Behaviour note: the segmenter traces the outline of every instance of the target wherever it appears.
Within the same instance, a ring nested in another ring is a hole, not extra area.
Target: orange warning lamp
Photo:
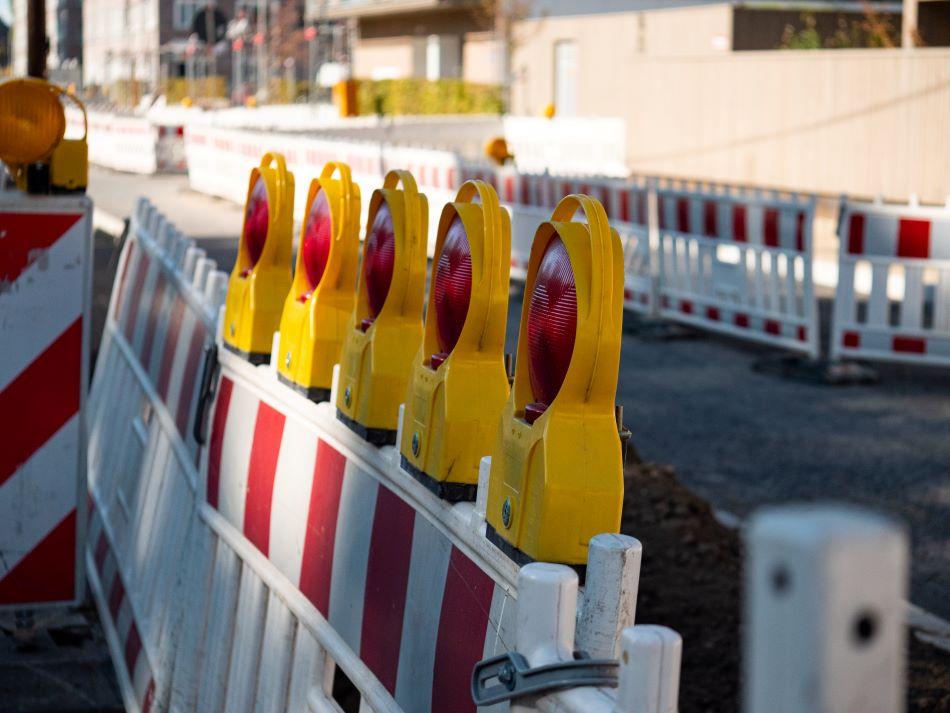
[[[27,164],[48,160],[64,135],[66,126],[64,109],[59,98],[61,90],[43,79],[33,78],[22,78],[0,82],[0,158],[10,169],[19,186],[25,179],[24,169]]]
[[[486,517],[488,538],[520,564],[536,560],[584,565],[589,539],[597,534],[619,530],[623,491],[621,443],[614,412],[621,341],[624,276],[622,248],[618,233],[609,226],[602,204],[587,195],[569,195],[560,201],[550,219],[537,228],[530,254],[520,328],[513,391],[504,409],[492,457]],[[582,210],[587,223],[571,219]]]
[[[491,450],[509,387],[504,360],[504,346],[509,287],[511,230],[509,214],[501,208],[495,190],[483,181],[468,181],[460,188],[455,201],[444,206],[437,235],[423,344],[416,359],[406,404],[400,448],[402,467],[439,496],[450,501],[474,500],[480,459]]]
[[[338,391],[336,402],[338,417],[351,429],[374,445],[395,444],[399,406],[403,401],[412,371],[413,360],[422,341],[422,310],[425,288],[428,208],[426,197],[418,192],[415,180],[408,171],[398,170],[387,173],[382,188],[374,191],[370,200],[355,307],[348,325],[341,357]]]
[[[252,169],[246,202],[244,222],[235,265],[230,277],[225,308],[224,343],[226,348],[255,364],[269,363],[274,333],[278,328],[285,299],[291,283],[290,262],[292,245],[294,182],[293,174],[287,170],[283,155],[268,152],[262,159],[259,167]]]
[[[325,165],[320,176],[311,182],[301,234],[294,279],[284,304],[280,327],[278,378],[315,401],[329,401],[333,367],[338,363],[346,327],[353,311],[359,254],[360,190],[352,180],[349,167],[345,163],[333,162]]]

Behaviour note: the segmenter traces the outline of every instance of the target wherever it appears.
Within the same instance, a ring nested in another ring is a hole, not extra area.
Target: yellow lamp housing
[[[399,406],[405,397],[415,356],[422,340],[422,310],[425,287],[428,208],[426,197],[418,192],[415,180],[408,171],[398,170],[387,173],[382,188],[374,191],[370,200],[355,306],[347,328],[342,352],[336,405],[339,419],[366,440],[376,445],[395,444]]]
[[[60,101],[61,89],[45,80],[37,78],[19,78],[0,83],[0,161],[7,165],[18,186],[23,189],[26,184],[26,166],[31,163],[48,161],[63,138],[66,126],[64,109]]]
[[[352,315],[355,299],[354,287],[359,259],[360,189],[352,180],[349,167],[345,163],[333,162],[325,165],[320,176],[311,182],[300,238],[293,282],[285,300],[280,325],[278,379],[317,402],[329,400],[333,368],[339,360],[346,328]]]
[[[569,195],[560,201],[550,219],[538,227],[530,253],[512,393],[502,413],[500,429],[492,454],[486,519],[488,538],[520,565],[535,560],[564,563],[583,569],[591,536],[619,529],[623,494],[622,454],[614,412],[620,353],[624,275],[621,243],[617,232],[610,228],[602,204],[587,195]],[[579,208],[586,216],[587,224],[572,220]]]
[[[405,410],[400,448],[402,467],[437,495],[449,501],[475,500],[480,458],[490,453],[509,388],[504,359],[504,346],[509,288],[511,229],[509,214],[500,207],[496,191],[484,181],[468,181],[460,188],[455,201],[444,206],[438,229],[422,347],[416,357]]]
[[[274,333],[278,328],[285,299],[291,284],[290,264],[292,247],[294,185],[293,174],[287,170],[283,156],[275,152],[263,155],[260,166],[251,170],[241,238],[236,261],[229,280],[224,323],[224,347],[257,365],[269,363]]]

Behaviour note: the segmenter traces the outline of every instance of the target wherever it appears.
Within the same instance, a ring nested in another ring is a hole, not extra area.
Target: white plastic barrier
[[[153,174],[160,171],[183,172],[185,167],[183,132],[180,124],[157,123],[144,116],[121,115],[102,111],[88,110],[88,135],[89,161],[94,164],[120,171],[143,174]],[[82,114],[76,107],[68,107],[66,111],[69,135],[82,135]]]
[[[327,161],[343,161],[350,166],[353,178],[360,186],[363,195],[361,223],[365,225],[371,192],[381,185],[386,172],[394,168],[410,169],[429,201],[430,253],[434,250],[435,231],[444,203],[453,200],[459,186],[461,173],[457,156],[453,152],[391,146],[374,142],[348,141],[309,138],[301,135],[237,130],[204,125],[189,125],[185,131],[185,149],[190,185],[194,190],[225,198],[239,204],[245,203],[250,170],[259,164],[260,158],[268,151],[282,153],[295,179],[295,219],[301,220],[306,206],[307,188],[312,178],[317,177]]]
[[[733,189],[721,186],[667,182],[657,186],[658,245],[656,254],[659,285],[659,315],[683,323],[816,356],[819,350],[817,311],[812,274],[812,223],[815,199],[794,194]]]
[[[89,453],[91,517],[87,558],[91,582],[128,710],[338,710],[331,694],[335,666],[340,666],[358,689],[365,709],[379,711],[474,710],[469,687],[473,665],[482,658],[513,649],[524,653],[532,666],[573,658],[574,643],[596,657],[617,658],[622,643],[628,659],[644,664],[627,675],[669,692],[675,708],[680,637],[664,627],[632,627],[641,548],[634,538],[606,534],[592,540],[585,593],[579,598],[576,573],[567,567],[537,564],[521,570],[484,538],[484,481],[478,502],[447,505],[398,468],[395,449],[370,446],[337,421],[331,404],[314,404],[279,383],[270,367],[256,368],[222,350],[216,402],[207,419],[207,448],[199,448],[192,429],[201,399],[197,383],[202,351],[213,335],[225,277],[143,201],[137,206],[118,272],[92,397]],[[586,687],[546,695],[530,706],[543,710],[664,712],[668,707],[636,706],[613,690]],[[541,645],[553,636],[564,643],[564,650]],[[524,592],[527,612],[517,603]],[[656,648],[657,631],[666,645]]]
[[[945,207],[923,207],[914,203],[899,205],[843,200],[839,220],[839,272],[831,346],[832,358],[851,357],[950,366],[950,203]],[[862,292],[867,296],[865,310],[859,310]]]
[[[626,158],[626,131],[624,119],[614,117],[556,117],[552,119],[522,116],[506,116],[503,120],[504,136],[515,158],[516,165],[520,171],[536,173],[551,172],[625,177],[629,171]]]

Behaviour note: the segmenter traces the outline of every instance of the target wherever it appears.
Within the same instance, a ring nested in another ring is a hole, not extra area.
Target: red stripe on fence
[[[704,236],[713,238],[718,237],[717,210],[717,204],[713,201],[704,201]]]
[[[800,252],[805,251],[805,239],[804,230],[805,216],[804,212],[798,212],[796,220],[796,249]]]
[[[395,691],[400,645],[410,563],[415,512],[410,506],[385,487],[379,487],[378,492],[367,565],[360,652],[360,657],[390,693]]]
[[[139,313],[141,306],[141,299],[145,281],[150,267],[151,261],[147,252],[143,251],[138,261],[129,301],[129,309],[123,329],[123,334],[131,346]]]
[[[482,658],[494,587],[492,579],[482,571],[453,545],[449,560],[440,615],[433,673],[432,710],[459,713],[476,710],[469,694],[472,667]]]
[[[686,197],[677,198],[676,208],[677,212],[677,231],[686,233],[690,232],[689,207],[689,201]]]
[[[764,328],[765,332],[773,335],[778,336],[781,334],[781,326],[779,322],[774,320],[765,320],[764,324]]]
[[[514,179],[512,176],[506,176],[504,186],[505,184],[505,200],[508,202],[514,202],[515,198]]]
[[[524,175],[521,180],[520,190],[521,196],[520,201],[522,205],[531,205],[530,194],[530,187],[529,183],[530,179]]]
[[[145,332],[142,347],[139,354],[141,363],[147,371],[150,361],[150,356],[161,305],[163,304],[167,284],[167,280],[163,273],[160,269],[157,278],[156,285],[154,290],[146,319]]]
[[[73,226],[76,222],[82,218],[82,214],[58,214],[12,213],[0,213],[0,229],[3,233],[3,238],[0,242],[0,282],[13,283],[22,272],[35,262]]]
[[[75,590],[76,511],[74,509],[48,533],[27,556],[15,565],[0,581],[0,604],[32,603],[66,601],[74,598]]]
[[[860,333],[853,331],[847,331],[843,333],[842,341],[843,346],[849,348],[860,348]]]
[[[277,463],[286,416],[265,403],[260,401],[258,409],[248,467],[248,476],[243,529],[245,535],[265,556],[269,554],[269,540],[273,490]]]
[[[206,329],[202,320],[196,317],[188,349],[187,357],[177,407],[176,424],[183,439],[187,441],[190,435],[188,427],[194,404],[196,379],[200,370],[200,362],[206,334]]]
[[[325,617],[329,617],[329,601],[336,528],[346,462],[345,457],[325,441],[319,440],[317,448],[302,558],[299,589]]]
[[[706,307],[706,315],[707,319],[714,321],[720,321],[720,310],[715,307]]]
[[[623,190],[620,194],[620,220],[623,222],[631,222],[630,212],[629,191]]]
[[[926,340],[923,338],[919,338],[895,336],[892,342],[892,348],[894,352],[905,353],[926,354]]]
[[[693,305],[691,301],[681,300],[680,305],[680,311],[685,314],[693,314]]]
[[[78,318],[22,372],[0,392],[0,431],[3,435],[3,445],[0,449],[0,486],[6,481],[79,410],[81,385],[82,319]]]
[[[175,302],[171,312],[166,330],[166,338],[159,376],[156,388],[163,402],[167,401],[169,383],[182,322],[185,304],[181,296],[176,295]]]
[[[803,326],[797,326],[797,336],[798,340],[803,342],[807,341],[807,329]]]
[[[898,246],[897,253],[899,257],[925,259],[930,257],[931,220],[909,219],[901,218],[899,223]]]
[[[848,249],[849,254],[864,254],[864,248],[865,215],[858,213],[851,213],[849,224]]]
[[[94,560],[95,558],[96,568],[101,573],[105,559],[108,553],[108,543],[104,529],[100,534],[96,546]]]
[[[747,314],[741,313],[737,313],[734,317],[734,324],[741,328],[749,328],[749,318]]]
[[[124,649],[124,658],[129,677],[134,680],[134,671],[142,646],[140,635],[134,620],[131,621]]]
[[[612,219],[612,210],[610,198],[610,190],[608,186],[605,185],[600,187],[600,199],[608,219]]]
[[[747,242],[747,213],[746,206],[735,204],[732,207],[732,222],[733,240],[737,242]]]
[[[123,302],[124,294],[129,266],[135,256],[135,249],[138,244],[134,241],[128,241],[128,249],[125,254],[125,258],[120,272],[113,312],[113,319],[118,320]]]
[[[112,585],[110,590],[108,606],[112,620],[117,622],[119,612],[125,595],[124,588],[118,565],[116,565]]]
[[[774,247],[779,247],[779,215],[777,209],[765,209],[764,214],[763,237],[765,246]]]
[[[208,462],[207,502],[217,510],[219,499],[220,477],[220,470],[223,444],[233,386],[233,382],[228,377],[222,377],[218,389],[215,410],[209,442]]]
[[[647,225],[648,221],[647,210],[647,195],[645,191],[639,191],[637,195],[638,214],[637,223],[641,225]]]

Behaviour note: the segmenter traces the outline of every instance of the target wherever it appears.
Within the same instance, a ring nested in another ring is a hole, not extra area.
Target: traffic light
[[[278,354],[278,379],[315,401],[329,401],[333,367],[338,362],[346,328],[352,314],[355,297],[353,288],[357,277],[359,242],[360,194],[358,185],[352,181],[349,167],[345,163],[333,162],[325,165],[320,176],[311,182],[297,256],[294,279],[285,300],[280,325],[280,338]]]
[[[502,415],[500,429],[492,454],[487,510],[488,538],[520,564],[535,560],[584,565],[588,542],[595,534],[618,531],[623,497],[622,457],[614,406],[619,367],[624,279],[622,248],[618,233],[609,226],[602,204],[586,195],[569,195],[559,202],[550,220],[541,224],[535,234],[529,258],[513,388]],[[587,219],[586,224],[572,219],[579,209]]]
[[[439,496],[450,501],[474,500],[481,457],[489,453],[497,430],[498,418],[509,392],[504,350],[509,284],[511,231],[509,214],[500,207],[496,191],[483,181],[468,181],[460,188],[455,201],[444,206],[438,229],[422,347],[416,357],[405,410],[400,448],[402,467]]]
[[[278,328],[284,301],[291,283],[290,263],[292,243],[294,189],[294,175],[287,170],[283,156],[276,153],[266,153],[259,166],[251,171],[242,232],[236,262],[229,279],[224,326],[224,346],[254,364],[269,363],[274,333]]]
[[[370,200],[355,306],[345,333],[336,403],[339,419],[365,439],[377,445],[395,444],[399,405],[405,397],[414,358],[422,341],[422,310],[425,288],[428,208],[426,197],[418,192],[415,180],[408,171],[398,170],[387,173],[382,188],[374,191]]]

